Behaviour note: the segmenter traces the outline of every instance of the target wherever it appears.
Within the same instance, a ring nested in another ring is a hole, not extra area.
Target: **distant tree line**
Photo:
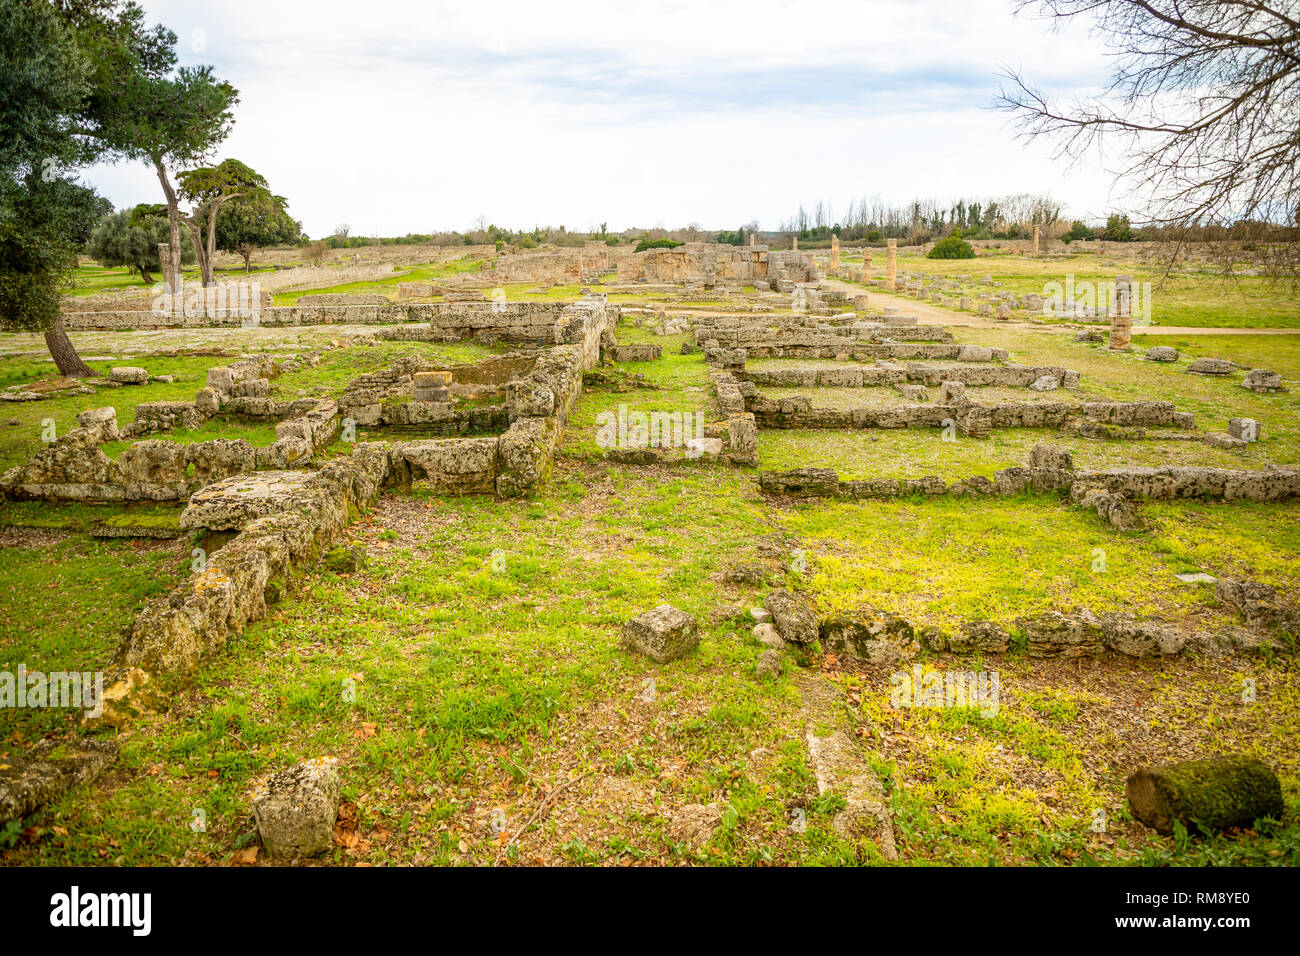
[[[777,232],[814,243],[828,240],[837,234],[841,240],[877,242],[892,238],[918,243],[941,238],[959,230],[967,239],[1018,239],[1031,237],[1035,224],[1047,230],[1061,222],[1063,204],[1049,196],[1024,193],[993,199],[960,199],[950,204],[931,199],[916,199],[904,205],[890,205],[877,197],[850,201],[842,215],[837,215],[831,203],[819,200],[810,212],[802,204],[794,215],[778,224]]]

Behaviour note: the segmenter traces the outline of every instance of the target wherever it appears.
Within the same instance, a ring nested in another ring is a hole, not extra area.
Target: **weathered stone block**
[[[507,398],[506,404],[510,421],[520,418],[547,417],[556,413],[556,396],[554,390],[531,379],[521,379],[509,382],[506,387]]]
[[[119,434],[116,419],[116,411],[114,407],[108,406],[99,408],[89,409],[80,413],[76,417],[77,424],[94,435],[94,441],[98,444],[118,440]]]
[[[109,374],[109,381],[126,385],[142,385],[148,382],[149,376],[145,369],[137,367],[112,367]]]
[[[253,474],[236,476],[216,482],[196,492],[191,496],[189,505],[180,517],[180,526],[187,529],[240,530],[256,519],[283,511],[289,507],[294,495],[303,489],[312,476],[312,472],[298,471],[264,471]]]
[[[1228,360],[1210,357],[1201,357],[1192,362],[1186,371],[1190,373],[1221,376],[1230,375],[1239,368],[1236,364]]]
[[[1001,626],[989,621],[969,621],[960,625],[956,636],[949,637],[946,648],[954,653],[1005,653],[1009,647],[1010,636]]]
[[[253,812],[257,828],[265,847],[270,855],[283,858],[306,857],[321,853],[330,847],[340,804],[340,783],[336,760],[332,757],[307,761],[272,775],[253,795]]]
[[[968,401],[966,387],[964,383],[956,381],[945,381],[940,384],[940,389],[937,401],[938,405],[956,405]]]
[[[1248,372],[1242,382],[1242,387],[1258,393],[1276,392],[1283,389],[1283,382],[1281,376],[1275,372],[1263,369],[1255,369]]]
[[[1262,429],[1256,420],[1249,418],[1231,418],[1228,425],[1228,434],[1234,438],[1247,442],[1259,441],[1262,436]]]
[[[779,589],[770,593],[764,602],[764,607],[772,614],[773,624],[784,639],[793,643],[806,644],[817,640],[819,633],[819,623],[816,613],[805,603],[788,591]]]
[[[1103,634],[1100,620],[1085,610],[1071,617],[1055,611],[1049,611],[1036,618],[1021,619],[1017,622],[1028,636],[1029,652],[1030,657],[1072,657],[1094,656],[1101,653]]]
[[[661,664],[685,656],[698,646],[698,625],[694,618],[670,605],[664,604],[625,623],[621,633],[620,644],[624,649],[642,654]]]
[[[650,344],[629,344],[625,345],[618,345],[606,350],[607,356],[616,362],[652,361],[660,359],[662,355],[662,346]]]
[[[1068,449],[1044,443],[1034,445],[1030,455],[1030,468],[1037,470],[1046,469],[1058,471],[1072,471],[1074,467],[1073,463],[1072,454]]]

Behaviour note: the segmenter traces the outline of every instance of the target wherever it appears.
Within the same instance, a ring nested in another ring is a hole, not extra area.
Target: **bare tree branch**
[[[1142,224],[1175,237],[1174,254],[1190,239],[1212,241],[1227,271],[1242,257],[1264,265],[1270,275],[1300,285],[1300,0],[1024,0],[1017,13],[1033,12],[1058,26],[1070,21],[1087,20],[1105,39],[1113,63],[1110,81],[1099,96],[1059,106],[1017,72],[1009,71],[997,105],[1017,116],[1022,137],[1047,137],[1058,142],[1058,155],[1076,160],[1091,150],[1123,157],[1115,178],[1126,190]]]

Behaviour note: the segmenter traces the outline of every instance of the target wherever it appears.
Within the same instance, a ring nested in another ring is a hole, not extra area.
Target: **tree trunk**
[[[196,216],[185,217],[186,222],[190,227],[190,236],[192,245],[195,251],[201,275],[201,283],[205,286],[211,285],[213,281],[211,260],[207,254],[201,238],[201,230],[198,226],[198,221]]]
[[[251,271],[251,256],[254,250],[250,249],[242,254],[245,261],[245,271],[247,276]]]
[[[215,281],[214,277],[215,269],[215,228],[221,202],[214,200],[208,214],[206,242],[206,260],[208,267],[206,282],[210,283]]]
[[[1258,817],[1280,818],[1285,810],[1279,780],[1270,769],[1255,759],[1240,754],[1141,769],[1128,778],[1126,787],[1128,803],[1135,819],[1162,833],[1172,833],[1176,822],[1187,828],[1219,829],[1251,826]]]
[[[171,257],[169,243],[158,243],[158,252],[160,264],[163,274],[164,296],[168,309],[167,314],[179,314],[183,310],[177,305],[183,302],[179,289],[179,283],[171,273]]]
[[[170,285],[173,293],[181,293],[182,259],[180,240],[180,215],[177,195],[171,183],[160,157],[154,157],[155,169],[164,192],[168,212],[169,226],[169,262],[164,263],[164,281]]]
[[[45,341],[59,371],[63,376],[78,378],[94,377],[98,374],[85,363],[80,357],[64,329],[61,317],[44,334]]]

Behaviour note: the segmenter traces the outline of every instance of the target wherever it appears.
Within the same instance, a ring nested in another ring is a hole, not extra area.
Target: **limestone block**
[[[783,639],[794,643],[805,644],[817,640],[819,633],[819,624],[815,612],[804,602],[788,591],[779,589],[770,593],[764,602],[764,606],[772,615],[774,625]]]
[[[335,757],[307,761],[272,775],[253,795],[253,812],[257,828],[265,847],[270,855],[283,858],[309,857],[324,852],[332,845],[334,828],[340,805],[340,781]]]
[[[137,367],[112,367],[109,374],[109,381],[125,385],[142,385],[148,382],[149,376],[145,369]]]
[[[623,625],[619,645],[628,650],[642,654],[659,663],[663,663],[682,657],[696,648],[699,642],[698,625],[694,618],[670,605],[665,604],[639,615]]]
[[[1283,389],[1282,378],[1278,373],[1263,369],[1255,369],[1248,372],[1242,383],[1242,387],[1252,391],[1260,393],[1275,392]]]
[[[1249,418],[1234,418],[1229,420],[1228,434],[1235,438],[1248,442],[1258,441],[1262,436],[1262,429],[1256,420]]]
[[[1190,373],[1220,376],[1231,375],[1238,367],[1235,363],[1224,359],[1208,357],[1202,357],[1195,360],[1186,371]]]

